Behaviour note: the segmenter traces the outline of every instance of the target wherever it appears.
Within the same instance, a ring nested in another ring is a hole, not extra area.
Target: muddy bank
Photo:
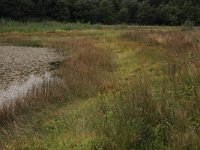
[[[54,50],[55,49],[41,48],[26,47],[6,46],[0,46],[0,102],[4,101],[7,99],[14,99],[18,95],[25,93],[34,84],[41,83],[43,79],[47,80],[51,76],[49,72],[51,69],[53,67],[59,63],[65,60],[66,56],[63,52]]]

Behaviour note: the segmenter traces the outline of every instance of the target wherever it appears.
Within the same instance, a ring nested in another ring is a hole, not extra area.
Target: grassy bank
[[[2,123],[1,128],[0,144],[3,149],[101,149],[173,149],[200,149],[199,140],[200,109],[199,96],[200,92],[199,65],[200,32],[198,28],[184,31],[180,28],[160,27],[109,27],[97,28],[92,26],[86,29],[68,31],[64,30],[60,31],[58,26],[52,33],[48,32],[50,27],[46,30],[36,30],[37,32],[24,33],[17,29],[13,28],[17,32],[13,33],[4,28],[5,32],[0,34],[0,43],[25,46],[34,46],[51,47],[64,50],[70,53],[72,57],[61,65],[58,71],[59,75],[62,79],[62,83],[58,85],[50,86],[45,85],[42,89],[48,87],[48,92],[33,92],[37,94],[27,96],[25,103],[20,106],[14,114],[8,114]]]
[[[0,33],[11,32],[22,32],[26,33],[35,32],[50,32],[74,30],[80,30],[95,29],[101,28],[101,26],[100,24],[96,24],[92,25],[88,23],[89,24],[75,23],[68,23],[50,22],[37,22],[39,23],[31,22],[22,22],[8,21],[0,20]]]

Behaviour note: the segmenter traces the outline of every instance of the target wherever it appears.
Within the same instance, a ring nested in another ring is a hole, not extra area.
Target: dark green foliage
[[[194,23],[192,21],[188,20],[182,25],[182,29],[185,30],[192,30],[194,26]]]
[[[52,20],[65,21],[69,18],[68,1],[64,0],[8,0],[10,1],[4,0],[0,0],[0,9],[1,9],[0,13],[0,17],[6,18],[10,18],[16,20],[23,20],[21,21],[28,20],[39,20],[37,21],[46,20]]]
[[[131,23],[136,23],[137,13],[137,12],[139,8],[139,2],[138,4],[137,0],[131,0],[133,1],[128,0],[124,0],[122,3],[122,5],[123,7],[128,9],[128,16],[129,14],[128,18],[128,22]]]
[[[77,0],[79,1],[75,1],[74,6],[73,4],[74,11],[71,11],[71,12],[73,15],[72,21],[73,20],[84,22],[88,22],[95,23],[97,22],[98,11],[97,9],[98,3],[97,1],[85,0]]]
[[[86,22],[97,23],[109,24],[120,23],[130,23],[146,25],[156,24],[161,25],[179,25],[184,24],[185,21],[190,20],[196,25],[200,25],[200,2],[197,0],[8,0],[0,0],[0,18],[8,18],[21,21],[34,20],[39,21],[43,20],[72,21]]]
[[[119,22],[126,23],[124,22],[128,22],[129,18],[129,13],[128,9],[124,7],[124,8],[121,9],[118,15]]]
[[[139,6],[139,8],[137,14],[137,22],[140,24],[153,24],[155,19],[155,14],[154,9],[150,4],[148,1],[146,1],[142,2]]]
[[[105,24],[113,23],[114,21],[114,6],[112,1],[108,0],[102,0],[99,5],[99,21]]]
[[[65,21],[63,20],[67,21],[69,19],[69,15],[68,2],[67,2],[64,0],[59,0],[55,1],[51,0],[48,5],[48,9],[46,10],[47,12],[47,16],[48,16],[52,17],[50,19],[61,21]]]

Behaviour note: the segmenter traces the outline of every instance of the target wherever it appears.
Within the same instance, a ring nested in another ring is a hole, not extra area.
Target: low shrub
[[[187,20],[187,22],[186,20],[182,26],[182,30],[192,30],[193,29],[195,25],[194,22],[193,22],[189,20]]]

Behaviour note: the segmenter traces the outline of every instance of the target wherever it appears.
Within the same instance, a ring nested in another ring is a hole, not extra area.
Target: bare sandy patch
[[[33,80],[29,81],[31,77],[35,82],[39,80],[41,83],[40,79],[35,79],[35,78],[43,75],[51,69],[52,65],[58,62],[64,61],[66,57],[63,52],[52,49],[44,48],[23,47],[13,46],[0,46],[0,102],[2,97],[5,97],[3,98],[4,100],[6,96],[6,92],[8,92],[10,96],[11,95],[15,93],[15,96],[19,90],[20,92],[20,85],[22,85],[24,89],[29,88],[31,87],[30,83],[34,84]],[[28,84],[30,85],[25,85]]]

